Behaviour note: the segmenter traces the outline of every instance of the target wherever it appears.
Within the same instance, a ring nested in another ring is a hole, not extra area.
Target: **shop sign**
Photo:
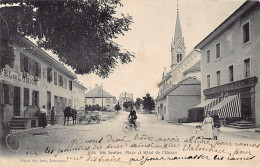
[[[0,76],[2,76],[16,81],[25,83],[37,86],[39,85],[39,81],[35,80],[34,76],[28,76],[28,75],[25,77],[23,77],[23,75],[9,70],[4,68],[0,70]]]

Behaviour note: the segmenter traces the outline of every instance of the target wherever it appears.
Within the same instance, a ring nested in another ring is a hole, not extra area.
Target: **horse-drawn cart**
[[[100,123],[101,119],[101,117],[98,112],[85,112],[85,113],[78,116],[78,124],[83,124],[81,123],[85,121],[86,124],[92,122]]]

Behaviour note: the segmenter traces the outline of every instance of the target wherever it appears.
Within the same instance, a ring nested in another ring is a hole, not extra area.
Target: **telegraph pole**
[[[102,90],[101,94],[102,92],[102,110],[103,108],[103,83],[101,83]]]

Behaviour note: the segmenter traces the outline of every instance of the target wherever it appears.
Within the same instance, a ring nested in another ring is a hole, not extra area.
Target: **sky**
[[[105,91],[118,98],[121,92],[133,93],[134,99],[143,97],[146,93],[150,93],[153,98],[157,98],[158,90],[157,84],[161,81],[163,71],[166,66],[168,72],[170,68],[171,57],[170,48],[172,39],[174,35],[177,11],[177,0],[122,0],[123,7],[118,8],[118,11],[125,14],[127,13],[133,17],[133,22],[131,26],[130,25],[131,30],[127,32],[122,36],[115,40],[123,48],[135,53],[135,57],[131,63],[122,65],[119,63],[112,73],[105,79],[103,79],[94,74],[81,75],[77,75],[79,81],[88,89],[86,92],[94,88],[96,84],[101,85],[102,83]],[[202,40],[229,16],[240,6],[246,1],[244,0],[179,0],[179,13],[183,37],[184,37],[186,48],[186,55]],[[46,51],[52,56],[57,59],[57,57],[50,52]]]
[[[122,0],[123,6],[118,10],[123,13],[127,13],[133,17],[133,24],[129,27],[132,29],[124,34],[126,35],[114,40],[117,42],[124,48],[131,52],[134,52],[136,56],[131,63],[117,66],[107,79],[102,79],[94,74],[82,75],[84,76],[78,75],[78,80],[84,84],[89,90],[94,88],[95,84],[103,85],[104,89],[112,95],[119,97],[120,93],[125,91],[134,94],[134,99],[145,96],[146,93],[150,93],[155,99],[158,93],[158,89],[157,85],[161,79],[164,68],[165,66],[168,72],[170,68],[171,53],[170,52],[171,41],[174,36],[176,17],[177,0]],[[183,37],[184,37],[186,48],[186,54],[190,52],[194,47],[229,16],[240,6],[246,1],[242,0],[179,0],[179,13]]]

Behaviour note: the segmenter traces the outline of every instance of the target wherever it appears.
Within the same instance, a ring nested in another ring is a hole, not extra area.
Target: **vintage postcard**
[[[147,166],[152,167],[164,166],[193,167],[213,166],[260,167],[260,87],[258,79],[260,75],[260,5],[260,0],[72,0],[0,0],[0,90],[1,136],[0,167],[62,166],[125,167]]]

